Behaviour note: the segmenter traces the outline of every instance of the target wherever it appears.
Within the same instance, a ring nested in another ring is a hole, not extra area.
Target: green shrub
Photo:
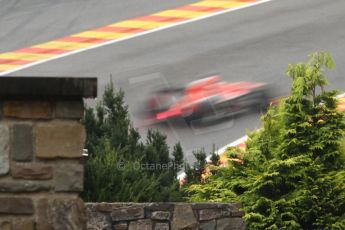
[[[141,142],[141,138],[137,130],[132,127],[129,119],[127,107],[124,103],[124,93],[121,91],[115,92],[112,82],[106,88],[101,102],[97,105],[96,110],[89,108],[86,111],[83,121],[85,125],[87,133],[87,139],[86,146],[89,151],[89,158],[86,162],[85,169],[84,191],[81,195],[85,201],[98,202],[108,202],[125,201],[129,202],[174,201],[180,201],[182,196],[179,190],[179,184],[177,180],[177,174],[178,170],[183,164],[183,152],[179,142],[174,148],[171,154],[173,158],[170,157],[169,148],[166,142],[166,137],[157,131],[149,130],[147,134],[146,143]]]
[[[262,119],[264,128],[251,133],[247,142],[247,149],[243,157],[243,163],[232,163],[228,168],[218,168],[207,184],[201,185],[191,184],[186,190],[190,201],[237,201],[242,202],[246,213],[245,218],[249,229],[345,229],[345,162],[344,139],[345,121],[344,114],[337,111],[336,91],[325,91],[324,87],[328,83],[324,74],[324,69],[333,67],[334,63],[329,53],[314,53],[307,64],[289,65],[287,73],[292,79],[291,96],[281,102],[279,106],[270,109]]]

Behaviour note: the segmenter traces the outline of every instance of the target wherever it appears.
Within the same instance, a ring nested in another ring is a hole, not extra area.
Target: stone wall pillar
[[[86,136],[84,127],[79,123],[84,111],[83,98],[95,97],[97,93],[97,78],[44,78],[22,77],[0,77],[0,230],[20,230],[73,229],[80,230],[86,228],[86,214],[84,204],[77,194],[83,190],[83,172],[82,155]]]

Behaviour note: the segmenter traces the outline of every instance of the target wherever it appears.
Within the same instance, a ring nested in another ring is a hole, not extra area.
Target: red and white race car
[[[267,85],[263,83],[243,82],[228,83],[222,81],[218,75],[214,75],[197,81],[192,82],[185,87],[181,88],[168,88],[159,90],[153,93],[152,97],[148,101],[149,112],[155,121],[162,121],[177,118],[183,118],[189,123],[195,120],[200,120],[205,118],[217,119],[235,115],[251,109],[266,108],[270,101],[268,96]]]

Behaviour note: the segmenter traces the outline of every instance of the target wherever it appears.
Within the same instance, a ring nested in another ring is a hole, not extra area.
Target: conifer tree
[[[184,161],[184,156],[182,147],[179,141],[174,147],[173,150],[172,155],[173,157],[172,164],[176,173],[180,171],[182,169]]]
[[[95,110],[87,107],[83,121],[85,125],[87,133],[87,139],[86,146],[89,151],[89,158],[85,164],[85,171],[84,190],[81,196],[87,201],[99,202],[102,201],[110,202],[121,201],[139,202],[164,201],[180,201],[182,196],[179,190],[179,184],[177,178],[177,173],[171,165],[171,163],[174,159],[170,157],[169,147],[166,142],[166,137],[157,131],[153,130],[149,130],[147,134],[146,143],[143,143],[137,130],[132,127],[128,113],[128,109],[124,101],[124,94],[122,90],[115,91],[112,81],[106,88],[102,99],[97,105]],[[182,148],[179,147],[177,155],[179,164],[182,164],[183,154]]]
[[[212,165],[218,166],[219,164],[220,157],[217,153],[213,152],[212,153],[210,159]]]
[[[207,187],[191,186],[186,190],[190,200],[209,200],[238,201],[243,203],[246,214],[247,225],[249,229],[345,229],[345,156],[344,141],[345,121],[344,114],[336,110],[337,104],[336,91],[326,91],[327,80],[324,74],[325,70],[334,68],[334,62],[329,53],[313,53],[307,63],[289,65],[287,73],[292,80],[291,95],[280,103],[279,107],[271,108],[262,118],[263,128],[250,134],[247,143],[247,149],[243,157],[243,163],[233,163],[227,168],[219,168],[209,180]]]
[[[194,150],[192,153],[196,161],[193,163],[193,167],[188,163],[185,164],[185,167],[186,179],[189,184],[198,183],[200,183],[202,178],[202,175],[205,171],[206,163],[207,165],[206,158],[206,153],[204,149],[200,149],[198,150]]]

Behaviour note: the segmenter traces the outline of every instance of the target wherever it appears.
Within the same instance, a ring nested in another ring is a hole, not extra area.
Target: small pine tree
[[[199,149],[201,150],[196,150],[192,152],[193,155],[196,160],[193,165],[193,167],[191,167],[191,165],[187,163],[185,165],[186,180],[188,184],[200,183],[202,178],[202,174],[205,172],[206,164],[207,164],[206,159],[206,153],[204,149]]]
[[[217,153],[213,152],[212,153],[210,159],[212,165],[218,166],[219,164],[220,157]]]
[[[182,169],[184,162],[184,155],[182,147],[179,141],[174,147],[173,149],[172,156],[173,156],[172,165],[176,174]]]
[[[145,144],[140,141],[141,138],[137,130],[132,127],[130,121],[128,114],[128,109],[124,102],[124,95],[123,91],[115,91],[112,81],[106,88],[102,100],[97,104],[96,109],[88,108],[82,121],[85,125],[87,133],[87,138],[86,145],[89,151],[89,159],[86,161],[85,168],[84,192],[81,194],[85,201],[102,202],[128,201],[132,202],[171,201],[180,201],[182,197],[179,187],[176,172],[170,164],[174,160],[169,157],[169,148],[166,142],[166,137],[157,131],[149,130],[147,134],[147,140]],[[177,156],[183,159],[183,152],[181,147]]]

